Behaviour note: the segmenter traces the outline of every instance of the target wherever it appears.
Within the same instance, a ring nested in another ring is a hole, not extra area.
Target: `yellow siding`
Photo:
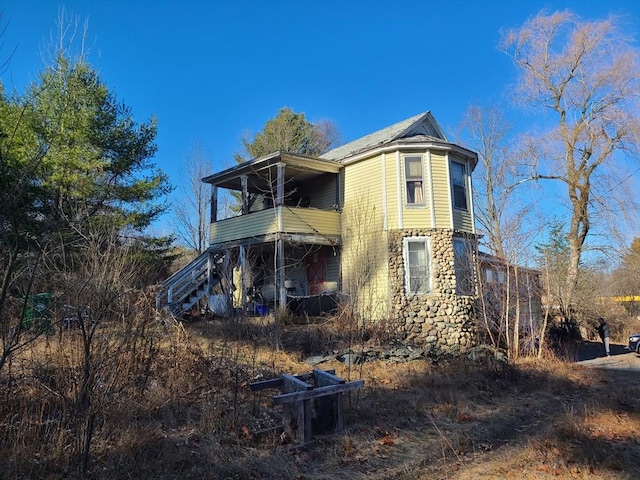
[[[299,208],[285,207],[282,209],[283,227],[283,231],[289,233],[303,233],[312,234],[317,233],[334,236],[340,235],[340,228],[339,213],[334,211],[329,211],[312,208]]]
[[[281,212],[282,220],[282,232],[300,234],[336,236],[340,235],[340,213],[333,211],[328,211],[311,208],[280,207],[282,208],[272,208],[240,216],[234,217],[211,224],[210,244],[214,244],[265,235],[278,232],[278,212]]]
[[[435,227],[438,228],[450,229],[452,226],[452,207],[450,199],[450,186],[448,176],[448,170],[447,159],[444,153],[436,152],[432,152],[431,156],[433,195],[435,218]]]
[[[340,259],[339,252],[336,250],[331,248],[327,248],[326,265],[326,285],[328,290],[338,290],[339,286],[340,274]]]
[[[210,244],[218,243],[240,239],[247,238],[258,235],[275,232],[277,229],[276,209],[268,209],[244,215],[230,218],[220,221],[211,224],[210,237]]]
[[[397,160],[395,152],[386,154],[385,167],[386,196],[387,200],[387,207],[386,211],[387,221],[387,229],[391,230],[399,228],[398,213],[398,207],[399,195],[403,195],[401,191],[399,193]]]
[[[344,207],[342,215],[342,239],[343,243],[342,258],[343,289],[349,296],[365,319],[383,319],[388,313],[388,252],[386,235],[383,230],[382,171],[381,155],[374,158],[346,166],[344,176]]]
[[[453,213],[453,217],[454,229],[469,232],[473,232],[473,223],[472,216],[469,212],[465,212],[458,210],[454,209]]]

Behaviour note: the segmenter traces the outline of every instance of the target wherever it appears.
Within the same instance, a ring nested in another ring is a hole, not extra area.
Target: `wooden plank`
[[[283,390],[287,393],[292,392],[313,390],[313,387],[304,381],[291,375],[285,374],[282,375],[283,385]]]
[[[281,387],[283,382],[281,378],[273,379],[255,382],[249,383],[249,387],[251,391],[257,391],[265,389],[273,388],[277,388]]]
[[[321,387],[310,390],[286,393],[273,397],[274,405],[279,405],[294,402],[311,398],[316,398],[348,391],[354,389],[363,387],[365,381],[361,380],[357,380],[348,383]]]
[[[317,369],[314,369],[313,374],[316,386],[326,386],[328,385],[343,384],[347,382],[345,380],[333,374],[334,372],[325,371]]]
[[[277,378],[249,383],[249,387],[251,391],[257,391],[265,389],[276,388],[281,387],[283,382],[281,377]],[[306,382],[312,379],[314,374],[313,372],[309,373],[294,375],[294,377],[298,379]],[[329,374],[335,374],[335,369],[330,369],[323,371]],[[316,369],[315,371],[321,371]]]
[[[344,428],[343,423],[343,393],[339,393],[335,395],[335,406],[336,412],[335,410],[336,420],[336,429],[337,433],[342,433]]]
[[[303,400],[304,429],[303,434],[304,442],[308,442],[313,439],[312,422],[312,407],[311,398]]]
[[[316,416],[316,428],[319,433],[329,433],[333,431],[342,432],[343,427],[342,414],[342,392],[337,394],[315,398]],[[335,374],[317,369],[313,371],[315,384],[316,388],[332,385],[338,385],[345,384],[346,380],[336,376]]]

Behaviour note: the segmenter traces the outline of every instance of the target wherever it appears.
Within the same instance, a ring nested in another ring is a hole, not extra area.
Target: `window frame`
[[[425,181],[424,156],[421,154],[407,154],[403,155],[404,179],[405,195],[404,197],[405,205],[409,207],[423,207],[427,205],[426,198]],[[422,198],[422,202],[409,202],[409,183],[420,182],[420,186]],[[420,177],[409,177],[409,169],[407,168],[407,164],[410,159],[420,159]]]
[[[450,184],[453,208],[462,211],[467,212],[469,211],[468,178],[467,166],[466,163],[451,159],[449,169],[450,167]],[[458,166],[462,168],[462,173],[463,181],[461,185],[454,182],[453,165]],[[460,189],[458,188],[463,188],[464,198],[464,206],[457,205],[457,200],[456,189]]]
[[[422,295],[432,293],[432,277],[431,254],[431,238],[426,236],[403,237],[403,253],[404,273],[405,295]],[[423,244],[425,253],[425,265],[411,265],[410,252],[410,244]],[[425,268],[425,274],[417,290],[412,290],[412,278],[418,278],[412,275],[412,268]]]
[[[456,281],[456,294],[464,296],[472,296],[476,294],[476,287],[474,261],[473,260],[474,250],[472,242],[468,239],[457,237],[453,237],[454,268]],[[466,258],[463,260],[460,255],[460,251],[456,245],[463,245],[462,250]]]

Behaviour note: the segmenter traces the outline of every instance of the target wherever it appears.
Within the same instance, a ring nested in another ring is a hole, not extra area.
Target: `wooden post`
[[[246,312],[246,253],[246,249],[245,245],[240,245],[239,248],[240,279],[241,310],[243,317]]]
[[[311,400],[309,398],[296,401],[283,405],[283,428],[294,440],[307,442],[312,439],[311,418]],[[282,375],[283,385],[283,393],[289,393],[312,390],[314,388],[305,382],[293,376],[284,374]]]
[[[212,185],[211,190],[211,206],[210,219],[210,223],[215,223],[217,220],[217,199],[218,187],[214,185]]]
[[[242,193],[241,191],[242,201],[241,214],[243,215],[247,214],[249,209],[248,206],[248,179],[247,175],[241,175],[240,180],[241,178],[241,183]]]
[[[316,398],[317,423],[317,427],[319,434],[336,430],[339,434],[343,431],[342,404],[343,394],[341,392],[331,396],[322,397]],[[317,369],[313,370],[314,383],[316,387],[322,387],[332,385],[340,385],[345,384],[345,380],[338,377],[330,373]]]
[[[285,163],[277,163],[276,195],[275,210],[278,217],[278,227],[276,245],[276,290],[276,296],[278,299],[277,306],[281,308],[286,308],[286,295],[285,282],[286,270],[284,250],[284,242],[282,238],[282,207],[284,204]]]

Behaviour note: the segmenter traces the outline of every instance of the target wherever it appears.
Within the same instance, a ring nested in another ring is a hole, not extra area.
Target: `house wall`
[[[368,160],[350,165],[345,168],[343,177],[344,191],[344,201],[342,213],[342,290],[349,296],[352,303],[364,319],[386,318],[388,314],[388,253],[385,233],[383,228],[384,222],[383,211],[384,167],[382,154]]]
[[[339,249],[332,247],[326,247],[327,251],[326,260],[326,289],[329,291],[338,291],[340,288],[340,257],[341,257]]]
[[[385,225],[386,229],[396,229],[400,218],[399,205],[402,205],[402,194],[399,190],[399,186],[403,177],[398,160],[398,156],[394,153],[386,153],[381,158],[381,173],[384,184],[384,188],[380,192],[381,196],[385,192],[386,206],[385,216],[386,220]]]
[[[433,197],[435,217],[434,227],[451,229],[453,223],[452,218],[452,204],[450,194],[450,187],[448,171],[447,157],[444,152],[440,152],[432,151],[430,155],[431,157],[431,181],[433,188]]]
[[[453,263],[453,231],[473,233],[473,219],[470,198],[468,212],[453,212],[449,174],[449,155],[441,151],[400,149],[347,165],[343,171],[344,198],[342,216],[342,290],[350,296],[363,316],[374,319],[394,319],[402,324],[401,330],[409,337],[419,337],[423,343],[439,348],[442,342],[464,339],[454,344],[464,347],[471,339],[469,320],[473,299],[455,296],[455,275]],[[433,265],[440,265],[433,280],[437,288],[424,299],[400,300],[399,292],[403,292],[404,278],[402,259],[402,237],[411,234],[406,232],[427,232],[436,245],[446,245],[446,255],[440,246]],[[421,155],[423,159],[424,186],[426,202],[424,206],[406,206],[405,155]],[[438,318],[453,333],[444,335],[439,329],[435,340],[416,326],[425,323],[413,317],[428,311],[427,319]],[[399,318],[397,312],[406,308],[407,316]],[[399,249],[399,259],[394,257],[393,248]],[[402,270],[393,270],[398,260]],[[424,309],[427,298],[429,302],[428,310]],[[447,315],[448,310],[456,311]]]
[[[453,243],[454,234],[453,230],[427,229],[406,229],[389,233],[389,272],[391,303],[391,323],[395,329],[396,335],[406,340],[421,345],[430,354],[453,354],[466,351],[472,346],[476,331],[476,323],[474,314],[475,296],[464,296],[456,294],[456,285]],[[403,252],[403,237],[422,236],[430,237],[432,289],[430,293],[421,295],[410,295],[405,292],[405,272]]]
[[[309,197],[311,207],[328,210],[332,210],[338,202],[336,189],[337,185],[336,176],[335,174],[325,174],[314,177],[312,181],[301,183],[297,195]]]
[[[468,210],[464,211],[453,209],[453,229],[469,232],[474,232],[474,221],[472,213],[472,201],[470,176],[469,178],[468,176],[467,193]],[[454,157],[450,159],[467,165],[467,172],[469,172],[469,166],[467,162],[462,159]]]
[[[406,228],[423,228],[431,225],[431,213],[432,193],[430,185],[430,173],[427,153],[425,149],[424,151],[409,151],[411,152],[400,151],[399,158],[400,181],[398,183],[398,200],[402,206],[401,213],[402,217],[402,221],[390,225],[391,229]],[[421,206],[414,205],[408,206],[406,202],[407,195],[406,188],[405,162],[404,157],[408,155],[420,155],[423,160],[423,172],[424,186],[425,204]]]

